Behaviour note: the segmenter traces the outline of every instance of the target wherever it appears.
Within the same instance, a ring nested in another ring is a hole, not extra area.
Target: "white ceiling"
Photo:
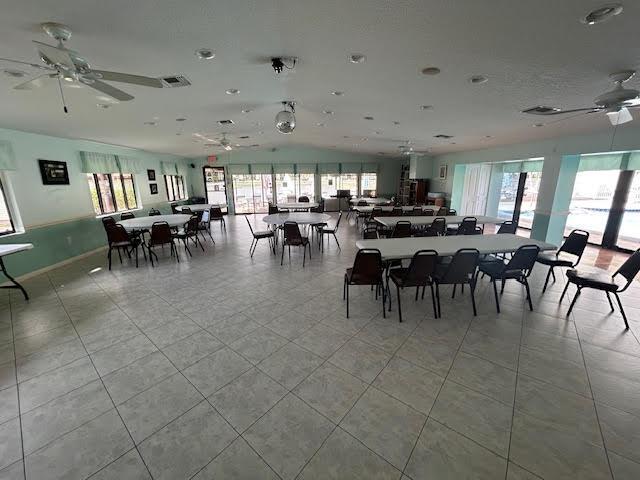
[[[191,156],[211,151],[193,140],[192,133],[215,134],[225,130],[233,136],[250,135],[243,143],[268,147],[286,144],[302,144],[356,151],[396,154],[402,141],[411,140],[416,150],[430,149],[434,153],[481,148],[612,128],[602,113],[538,128],[531,125],[546,119],[520,114],[521,109],[543,103],[568,108],[590,106],[594,97],[612,87],[606,76],[615,70],[640,68],[640,44],[637,40],[640,2],[626,0],[623,14],[599,25],[585,26],[578,19],[604,2],[589,0],[252,0],[171,0],[21,0],[4,9],[0,21],[0,57],[38,61],[31,40],[53,43],[37,26],[42,21],[58,21],[74,29],[68,46],[86,57],[94,68],[157,76],[184,74],[194,85],[178,89],[157,89],[115,84],[137,98],[105,110],[97,108],[95,95],[90,88],[64,88],[71,113],[63,114],[55,82],[40,90],[18,91],[11,88],[23,80],[0,75],[0,126],[64,137],[88,139],[149,150]],[[272,121],[283,99],[296,99],[298,126],[292,135],[277,134]],[[295,71],[277,79],[269,64],[260,64],[258,58],[289,54],[301,58]],[[193,52],[200,47],[212,47],[218,56],[210,62],[197,59]],[[368,56],[365,64],[349,64],[347,55],[358,52]],[[490,77],[486,84],[471,85],[467,79],[476,73]],[[442,73],[429,78],[419,72],[426,66],[438,66]],[[237,122],[234,127],[220,128],[215,121],[229,118]],[[439,133],[455,135],[454,140],[438,140],[432,137]],[[639,89],[640,75],[626,85]],[[225,95],[228,88],[240,89],[238,96]],[[331,96],[333,90],[345,91],[344,97]],[[157,119],[157,126],[145,126],[143,122]],[[421,111],[419,105],[434,105],[432,110]],[[336,112],[331,117],[321,113],[324,108]],[[0,61],[0,69],[16,67]],[[25,66],[24,70],[35,75],[38,71]],[[243,108],[254,109],[249,114],[240,113]]]

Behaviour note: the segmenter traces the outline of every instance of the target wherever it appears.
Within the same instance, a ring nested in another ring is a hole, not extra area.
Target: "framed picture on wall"
[[[148,180],[150,181],[154,181],[156,180],[156,176],[155,171],[154,169],[149,169],[147,170]]]
[[[439,168],[439,179],[442,180],[446,180],[447,176],[447,165],[441,165]]]
[[[66,162],[40,159],[38,161],[43,184],[46,185],[69,185],[69,177]]]
[[[157,183],[150,183],[149,185],[150,189],[150,193],[153,195],[158,194],[158,187]]]

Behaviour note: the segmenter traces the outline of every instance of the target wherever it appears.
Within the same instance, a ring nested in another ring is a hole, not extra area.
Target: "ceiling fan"
[[[221,138],[217,138],[213,135],[209,135],[197,133],[193,134],[193,137],[197,139],[205,142],[204,146],[208,148],[217,147],[222,147],[226,151],[231,151],[235,149],[244,148],[251,148],[259,145],[241,145],[237,143],[232,144],[227,137],[228,133],[223,131],[221,134]],[[246,136],[241,136],[240,139]]]
[[[40,59],[44,65],[23,61],[4,58],[0,58],[0,61],[6,61],[30,66],[48,72],[13,87],[18,90],[28,90],[41,87],[47,84],[49,79],[57,80],[60,88],[65,114],[68,112],[64,99],[61,80],[72,82],[79,82],[98,91],[102,94],[119,101],[131,101],[133,96],[107,83],[105,81],[126,83],[141,86],[157,88],[164,88],[161,79],[111,71],[93,70],[87,60],[76,52],[65,47],[64,42],[68,41],[72,34],[71,30],[68,26],[53,22],[47,22],[40,25],[46,34],[58,41],[58,45],[54,46],[33,40]]]
[[[594,99],[594,106],[567,110],[563,110],[555,107],[543,106],[538,106],[523,110],[523,113],[546,116],[560,115],[579,112],[583,112],[586,114],[602,112],[606,113],[612,125],[619,125],[632,121],[633,117],[629,109],[640,107],[640,92],[637,90],[624,88],[622,84],[632,78],[637,73],[633,70],[626,70],[624,71],[616,72],[609,75],[610,80],[614,82],[614,88]]]

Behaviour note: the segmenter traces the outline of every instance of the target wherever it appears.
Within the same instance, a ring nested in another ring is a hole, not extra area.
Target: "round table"
[[[150,230],[153,224],[157,222],[167,222],[170,227],[182,227],[191,217],[191,215],[185,214],[173,214],[171,215],[162,215],[138,217],[119,221],[116,223],[123,226],[127,231],[144,230]]]
[[[311,208],[315,208],[319,206],[319,204],[314,202],[292,202],[286,203],[278,203],[277,206],[279,208],[293,210],[303,210],[301,209],[307,210]]]
[[[192,212],[203,211],[207,211],[211,209],[209,208],[215,207],[224,208],[228,205],[224,204],[192,204],[188,205],[179,205],[174,208],[178,211],[180,211],[185,208],[189,208]]]
[[[290,213],[281,213],[268,215],[263,218],[264,222],[270,225],[282,225],[288,221],[292,221],[301,225],[316,224],[326,222],[331,219],[331,215],[320,213],[292,212]]]

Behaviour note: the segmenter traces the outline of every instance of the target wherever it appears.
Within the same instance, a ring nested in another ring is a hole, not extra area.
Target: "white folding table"
[[[379,206],[375,207],[372,205],[363,206],[359,206],[356,204],[351,208],[355,211],[362,213],[371,213],[374,208],[380,208],[384,212],[389,212],[393,210],[394,206]],[[422,208],[423,211],[429,210],[434,212],[438,211],[440,207],[430,206],[423,206],[417,208]],[[407,212],[412,211],[417,206],[405,206],[407,205],[401,207],[403,212]]]
[[[117,223],[123,226],[128,231],[150,230],[155,222],[164,222],[168,223],[170,227],[182,227],[191,217],[191,215],[185,214],[171,214],[169,215],[163,215],[151,216],[137,217],[129,219],[117,221]]]
[[[370,205],[382,205],[391,203],[391,200],[386,198],[381,198],[377,197],[373,198],[367,197],[359,197],[357,198],[353,198],[350,200],[351,204],[355,205],[359,202],[363,202],[363,201]]]
[[[187,208],[193,212],[202,211],[207,211],[214,207],[224,208],[228,206],[225,204],[188,204],[186,205],[179,205],[174,207],[177,211],[181,211]]]
[[[398,221],[408,221],[413,225],[418,225],[422,226],[431,224],[436,217],[432,216],[388,216],[386,217],[376,217],[375,221],[388,228],[393,228]],[[445,218],[447,225],[458,224],[462,223],[463,219],[469,217],[473,217],[477,219],[477,224],[485,225],[486,224],[502,224],[505,220],[500,218],[485,216],[467,216],[457,215],[455,216],[443,216],[437,218]]]
[[[312,208],[317,208],[319,205],[319,203],[313,202],[286,202],[282,203],[278,203],[276,207],[289,210],[308,210]]]
[[[3,274],[8,278],[12,285],[0,286],[0,288],[17,289],[21,290],[26,300],[30,299],[26,291],[18,281],[7,272],[3,258],[8,255],[28,250],[33,249],[33,244],[29,243],[23,244],[8,244],[0,245],[0,268]]]

